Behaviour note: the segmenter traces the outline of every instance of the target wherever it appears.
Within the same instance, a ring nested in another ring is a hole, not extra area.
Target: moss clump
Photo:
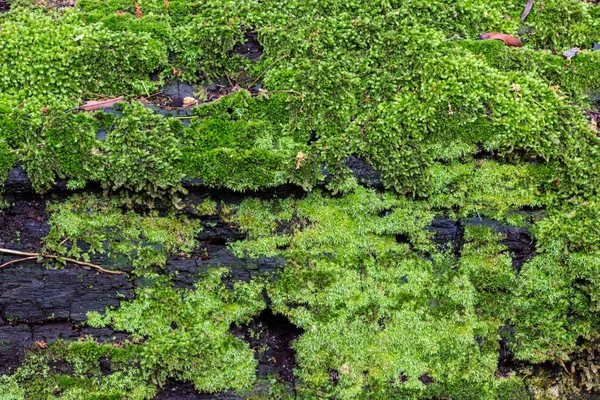
[[[163,118],[145,107],[140,103],[132,103],[124,108],[123,117],[119,119],[114,130],[110,132],[103,148],[107,155],[107,178],[105,185],[114,191],[121,188],[135,193],[142,192],[153,197],[160,197],[166,194],[172,195],[183,190],[181,183],[183,174],[175,168],[181,156],[179,142],[171,130],[168,122]]]
[[[8,395],[9,399],[49,398],[72,399],[116,399],[127,398],[139,400],[152,399],[155,394],[155,387],[146,382],[142,372],[134,365],[137,354],[137,348],[130,344],[121,344],[99,343],[90,338],[84,338],[78,342],[55,341],[49,344],[42,342],[43,349],[37,345],[29,351],[23,364],[14,374],[0,382],[3,395]],[[103,374],[101,365],[110,365],[111,374]]]
[[[305,199],[266,202],[247,200],[241,204],[233,219],[249,234],[248,241],[233,244],[234,252],[254,256],[280,254],[287,259],[288,265],[279,278],[267,286],[273,309],[287,316],[306,331],[293,345],[298,357],[297,385],[302,396],[347,398],[374,397],[400,397],[429,398],[437,396],[466,397],[481,393],[493,398],[508,389],[518,399],[518,380],[496,378],[499,331],[511,313],[507,301],[515,285],[516,275],[504,247],[498,242],[503,238],[486,228],[472,229],[465,237],[467,244],[458,263],[452,255],[438,252],[429,240],[426,228],[433,216],[426,204],[414,202],[388,194],[380,195],[361,189],[350,195],[333,200],[315,192]],[[434,383],[424,385],[429,378]]]
[[[90,181],[140,197],[177,197],[183,175],[213,187],[250,191],[291,183],[310,189],[321,183],[338,198],[318,190],[301,200],[260,201],[252,198],[221,212],[225,222],[238,224],[249,238],[231,246],[237,256],[284,256],[289,263],[279,278],[266,286],[274,308],[307,331],[297,342],[299,394],[308,397],[520,397],[521,377],[496,377],[498,341],[504,340],[512,354],[523,363],[566,362],[593,348],[598,333],[598,197],[600,161],[597,130],[583,110],[597,110],[598,56],[590,47],[600,39],[597,20],[598,6],[574,0],[537,2],[525,22],[519,22],[523,1],[391,1],[266,1],[143,2],[83,0],[72,10],[56,12],[25,1],[0,18],[0,46],[8,55],[0,64],[0,155],[6,154],[0,173],[20,160],[40,192],[62,177],[75,189]],[[112,202],[75,197],[63,209],[51,207],[52,231],[46,242],[47,250],[75,257],[106,252],[115,260],[133,264],[136,273],[151,280],[170,253],[190,250],[199,225],[179,215],[135,215]],[[263,86],[252,95],[242,88],[216,102],[195,108],[191,126],[157,116],[136,103],[124,108],[122,116],[72,114],[82,99],[121,95],[133,97],[155,90],[147,76],[152,72],[199,83],[228,77],[233,87]],[[442,252],[431,241],[426,227],[435,215],[450,218],[491,218],[530,227],[538,245],[536,255],[516,273],[502,237],[490,229],[466,227],[464,247]],[[151,333],[160,350],[144,352],[148,367],[162,383],[167,377],[194,380],[200,388],[227,388],[221,376],[209,381],[179,345],[161,337],[167,328],[161,305],[141,293],[136,306],[122,308],[131,316],[157,306],[157,330]],[[386,190],[378,194],[359,187],[346,162],[349,156],[362,157],[379,172]],[[232,53],[253,29],[265,49],[255,64]],[[225,337],[220,324],[218,338],[233,348],[244,387],[251,381],[247,349]],[[521,36],[526,46],[509,49],[501,43],[475,40],[480,33],[492,30]],[[177,291],[162,282],[148,289],[168,303],[183,308]],[[139,326],[121,321],[120,310],[112,310],[101,320],[140,335]],[[175,333],[207,365],[200,348],[210,345],[186,332]],[[574,46],[582,47],[579,56],[566,61],[559,52]],[[107,132],[106,143],[96,140],[93,133],[101,124]],[[167,348],[177,353],[176,363],[166,365]],[[58,245],[68,235],[74,243],[70,248]],[[210,203],[198,213],[216,214]],[[539,210],[535,216],[522,217],[530,208]],[[248,307],[244,319],[261,307]]]
[[[56,177],[63,179],[69,178],[68,187],[73,188],[82,188],[88,180],[101,180],[104,175],[104,156],[100,150],[100,143],[96,139],[96,133],[99,127],[98,121],[88,114],[72,114],[59,111],[52,119],[46,120],[42,128],[28,135],[25,139],[21,159],[34,187],[41,191],[48,190],[55,181]]]
[[[291,183],[296,183],[308,188],[314,186],[320,176],[320,170],[315,171],[310,159],[310,153],[306,144],[309,138],[289,127],[283,126],[280,121],[295,118],[288,115],[289,100],[286,94],[275,95],[271,98],[261,97],[252,97],[248,91],[241,90],[216,102],[195,108],[195,112],[201,119],[195,120],[190,127],[184,129],[182,168],[188,177],[201,179],[210,186],[229,188],[235,190],[252,190]],[[302,153],[302,161],[297,155]]]
[[[524,208],[536,208],[548,206],[549,197],[545,192],[549,182],[553,177],[546,167],[533,164],[522,164],[518,165],[504,164],[489,160],[483,160],[461,163],[455,162],[449,165],[437,164],[433,167],[433,182],[435,194],[431,196],[430,201],[433,207],[448,210],[447,214],[455,218],[462,218],[471,216],[482,215],[498,220],[509,221],[514,224],[523,224],[522,216],[514,212]]]
[[[139,289],[135,301],[123,305],[117,310],[109,311],[103,316],[96,313],[89,314],[89,325],[97,327],[110,326],[117,330],[130,332],[134,339],[148,338],[140,345],[139,361],[146,377],[161,386],[170,378],[194,383],[199,391],[214,392],[227,389],[249,389],[254,382],[257,363],[248,345],[228,332],[233,323],[244,324],[265,307],[262,292],[263,285],[259,282],[246,283],[236,282],[234,290],[226,289],[221,280],[226,273],[225,269],[213,269],[200,279],[194,291],[172,289],[163,281],[155,281],[152,286]]]
[[[150,271],[154,267],[164,268],[168,256],[175,254],[187,254],[196,246],[195,237],[202,227],[199,221],[174,214],[161,218],[156,210],[141,216],[130,210],[125,210],[117,198],[105,199],[87,195],[70,197],[68,202],[48,205],[48,210],[51,214],[49,222],[51,229],[45,240],[45,248],[55,254],[82,259],[88,262],[93,255],[107,254],[116,267],[132,267],[138,276]],[[62,245],[63,238],[69,238],[70,247]]]
[[[549,0],[536,4],[532,10],[531,19],[526,20],[525,25],[530,31],[528,38],[534,46],[558,50],[573,47],[591,47],[594,41],[600,37],[600,26],[596,19],[598,11],[595,7],[576,0]]]
[[[11,149],[3,138],[0,138],[0,182],[2,182],[6,179],[8,172],[14,164],[16,160],[16,156],[11,150]]]
[[[30,8],[17,8],[10,13],[2,15],[0,22],[2,33],[0,40],[0,48],[5,56],[0,66],[0,90],[3,94],[14,96],[15,106],[24,101],[40,102],[40,106],[56,104],[57,100],[76,99],[85,92],[107,94],[120,93],[124,90],[143,91],[143,81],[148,81],[147,74],[155,69],[165,61],[164,48],[162,44],[147,35],[115,32],[106,28],[102,24],[92,25],[83,24],[80,13],[73,10],[67,10],[63,12],[45,12]]]
[[[46,398],[75,399],[128,399],[149,400],[154,398],[157,390],[169,379],[174,379],[193,382],[199,391],[212,392],[229,389],[242,390],[251,388],[257,363],[248,345],[228,332],[230,325],[234,323],[243,324],[263,309],[262,283],[236,283],[234,290],[226,289],[220,281],[226,272],[222,269],[214,269],[199,279],[197,288],[193,291],[172,289],[165,280],[152,281],[150,286],[138,289],[136,299],[117,310],[108,310],[104,316],[94,312],[89,315],[89,325],[98,327],[111,326],[115,329],[130,333],[131,337],[120,343],[99,343],[90,338],[77,342],[56,341],[30,351],[23,365],[10,377],[4,376],[0,382],[3,396],[13,399]]]

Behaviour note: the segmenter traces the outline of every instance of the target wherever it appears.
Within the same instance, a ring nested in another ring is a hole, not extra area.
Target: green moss
[[[195,112],[202,120],[195,120],[189,128],[184,129],[182,168],[189,177],[202,179],[207,185],[238,190],[256,190],[260,188],[282,185],[288,183],[297,183],[307,188],[313,186],[320,176],[320,170],[315,171],[306,143],[308,137],[288,126],[283,126],[279,121],[290,118],[288,114],[288,95],[280,94],[270,98],[264,97],[252,98],[248,91],[242,90],[215,102],[195,108]],[[302,159],[297,155],[302,153]]]
[[[103,315],[94,312],[89,315],[89,325],[97,327],[110,326],[117,330],[127,332],[132,335],[122,343],[99,343],[90,338],[75,342],[56,341],[28,350],[24,363],[11,377],[3,376],[0,381],[1,394],[11,399],[30,398],[90,399],[153,399],[157,390],[169,379],[194,383],[199,392],[213,392],[223,390],[248,390],[254,382],[257,363],[248,344],[230,334],[229,329],[233,323],[241,324],[246,323],[265,306],[262,294],[263,284],[259,282],[248,283],[236,282],[234,289],[227,289],[222,282],[226,270],[213,269],[199,279],[196,290],[174,289],[163,279],[148,281],[146,286],[137,290],[136,300],[124,304],[117,310],[109,310]],[[111,372],[102,372],[108,363]]]
[[[304,396],[347,398],[394,397],[429,398],[433,396],[468,397],[480,392],[493,398],[508,385],[519,386],[517,381],[500,381],[496,376],[498,331],[510,314],[507,301],[516,284],[516,276],[504,246],[500,245],[501,236],[485,228],[470,228],[466,234],[462,257],[457,263],[450,254],[439,253],[429,240],[425,228],[433,217],[426,204],[408,201],[404,198],[357,189],[354,194],[335,199],[314,192],[305,199],[264,202],[250,198],[242,203],[232,219],[248,234],[248,240],[232,244],[237,255],[283,255],[289,263],[279,278],[267,286],[274,310],[287,316],[306,332],[292,345],[297,353],[298,391]],[[420,379],[426,374],[433,378],[433,384],[425,386]],[[340,381],[337,385],[330,379],[333,370]],[[418,256],[426,251],[429,257]]]
[[[55,254],[78,258],[89,261],[91,255],[107,253],[116,267],[132,266],[138,275],[148,272],[153,267],[163,268],[169,255],[190,252],[196,246],[195,235],[203,228],[198,220],[191,220],[186,217],[172,214],[166,217],[160,217],[157,211],[152,211],[145,215],[139,215],[130,210],[124,210],[121,203],[116,198],[106,199],[83,195],[70,197],[69,202],[49,204],[47,209],[50,213],[50,232],[44,241],[46,250],[51,251]],[[61,245],[64,238],[69,238],[70,247]]]
[[[103,148],[107,155],[107,179],[104,185],[112,190],[123,189],[133,192],[142,192],[153,197],[160,197],[166,194],[174,195],[183,190],[181,183],[183,174],[175,168],[181,156],[179,142],[171,130],[168,122],[163,118],[139,103],[132,103],[124,108],[123,117],[119,119],[115,128],[108,136]]]
[[[542,3],[536,4],[531,13],[531,18],[527,19],[525,24],[531,32],[528,36],[533,45],[537,47],[549,48],[558,50],[573,47],[589,47],[600,38],[600,26],[595,18],[598,13],[593,4],[588,4],[575,0],[546,0]]]
[[[254,381],[257,362],[247,344],[228,333],[232,323],[244,324],[265,307],[262,295],[262,284],[258,282],[248,283],[236,282],[234,291],[225,288],[221,281],[225,273],[225,269],[212,269],[199,281],[195,291],[173,289],[164,284],[140,289],[134,302],[124,304],[117,310],[107,312],[104,316],[94,313],[89,315],[89,324],[98,327],[109,325],[118,330],[132,333],[134,338],[148,338],[140,347],[140,364],[146,376],[162,386],[168,378],[193,382],[199,391],[213,392],[228,389],[249,389]]]
[[[52,119],[45,120],[44,126],[35,134],[28,135],[23,152],[22,161],[35,189],[42,192],[50,188],[55,182],[56,177],[63,179],[69,178],[69,188],[80,188],[84,186],[87,180],[102,180],[103,176],[104,156],[100,151],[101,145],[95,136],[99,126],[98,121],[88,114],[73,114],[57,111]]]
[[[0,38],[0,48],[5,56],[0,66],[0,90],[5,94],[13,95],[17,99],[16,104],[28,98],[34,97],[42,101],[42,105],[55,104],[58,99],[76,99],[85,92],[107,94],[120,93],[124,90],[129,91],[143,91],[143,81],[149,81],[147,74],[156,68],[165,61],[164,50],[161,43],[146,35],[114,32],[100,25],[86,25],[82,23],[80,15],[75,11],[67,10],[61,13],[48,13],[33,9],[18,8],[9,13],[3,15],[0,21],[3,33]]]
[[[496,377],[498,341],[503,338],[517,359],[529,363],[572,359],[574,353],[590,350],[598,332],[598,198],[600,159],[597,134],[583,111],[597,108],[598,53],[589,50],[598,37],[598,6],[574,0],[536,2],[530,15],[520,23],[523,1],[371,1],[207,1],[199,2],[150,0],[138,3],[119,0],[81,0],[74,9],[57,12],[23,0],[11,12],[0,16],[0,47],[6,55],[0,65],[0,178],[14,163],[22,161],[38,192],[49,188],[57,178],[68,179],[72,189],[92,181],[135,198],[169,198],[178,207],[183,175],[219,189],[256,190],[292,183],[310,190],[322,182],[327,191],[312,191],[303,199],[264,201],[249,198],[236,206],[207,202],[193,211],[200,215],[219,215],[224,222],[238,225],[248,238],[230,246],[237,256],[283,256],[289,262],[280,277],[267,285],[274,309],[306,330],[293,346],[298,351],[298,392],[300,397],[339,398],[501,398],[520,398],[523,385],[519,377]],[[139,292],[137,300],[94,320],[142,335],[143,323],[151,321],[150,341],[156,348],[135,342],[133,360],[144,360],[145,375],[123,375],[127,387],[113,393],[94,372],[82,369],[78,375],[38,372],[74,399],[94,384],[102,389],[91,396],[130,396],[139,381],[142,399],[153,378],[160,384],[169,377],[194,381],[201,390],[250,387],[254,365],[249,348],[226,333],[228,322],[245,321],[265,306],[257,300],[259,282],[248,283],[252,305],[221,288],[212,274],[206,287],[184,294],[160,280]],[[45,250],[82,259],[106,251],[115,267],[133,264],[134,272],[152,281],[169,255],[192,250],[199,223],[177,214],[136,214],[123,208],[126,202],[76,196],[62,206],[50,205],[51,230]],[[132,97],[156,91],[148,76],[151,71],[197,83],[227,78],[241,87],[263,84],[257,97],[242,89],[195,109],[190,127],[158,115],[136,103],[123,107],[123,116],[75,114],[71,111],[85,99],[124,95]],[[532,228],[538,251],[518,272],[514,270],[502,236],[486,228],[467,226],[463,249],[438,250],[426,228],[435,215],[453,219],[483,217]],[[386,189],[377,194],[360,187],[345,163],[350,155],[361,157],[379,171]],[[232,53],[235,46],[245,41],[244,30],[256,30],[265,52],[254,64]],[[526,45],[512,49],[497,41],[473,40],[491,30],[520,36]],[[566,61],[559,52],[574,46],[582,48],[578,56]],[[191,317],[181,297],[207,313]],[[104,144],[94,138],[100,125],[109,133]],[[187,329],[170,329],[170,313]],[[216,307],[206,312],[196,295]],[[211,339],[199,333],[200,325],[214,333]],[[426,374],[434,380],[427,387],[418,379]],[[14,381],[2,384],[19,397]],[[535,217],[522,215],[531,208],[540,210]],[[227,359],[237,367],[225,372]],[[68,236],[71,244],[59,245]]]
[[[509,221],[514,224],[519,224],[519,216],[513,212],[525,208],[545,207],[549,200],[545,194],[545,188],[552,179],[551,171],[543,166],[532,164],[517,165],[503,164],[487,160],[480,160],[469,163],[456,163],[449,165],[436,164],[433,171],[434,181],[434,194],[430,199],[432,206],[442,209],[450,209],[449,215],[460,218],[477,215],[495,219]]]
[[[3,138],[0,138],[0,183],[5,181],[7,177],[8,172],[13,166],[16,160],[16,156]]]

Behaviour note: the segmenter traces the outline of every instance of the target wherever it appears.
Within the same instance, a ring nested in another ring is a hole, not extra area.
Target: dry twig
[[[11,264],[36,258],[41,257],[53,259],[62,260],[85,267],[92,268],[104,273],[109,274],[126,274],[122,271],[114,271],[105,269],[98,265],[77,260],[69,258],[46,254],[26,252],[17,251],[8,249],[0,248],[0,253],[22,256],[27,258],[16,260],[10,261],[1,265],[0,264],[0,268],[4,267]]]

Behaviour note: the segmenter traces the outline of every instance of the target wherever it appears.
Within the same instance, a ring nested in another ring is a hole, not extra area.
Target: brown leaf
[[[145,105],[148,105],[152,103],[147,99],[144,97],[142,96],[137,100],[141,103]]]
[[[124,99],[121,95],[121,97],[105,100],[97,101],[89,101],[85,102],[81,109],[85,111],[93,111],[111,107],[115,104],[124,101]]]
[[[306,160],[306,155],[301,151],[299,152],[298,152],[296,157],[297,161],[296,169],[300,169],[304,164]]]
[[[185,97],[183,100],[183,106],[186,108],[188,108],[192,106],[197,104],[197,100],[193,97]]]
[[[141,18],[143,17],[143,13],[141,9],[141,7],[139,3],[135,3],[135,7],[136,11],[135,14],[137,18]]]
[[[494,32],[484,33],[479,36],[483,40],[501,40],[508,46],[520,47],[523,46],[523,42],[519,38],[506,34]]]
[[[523,21],[525,20],[531,11],[532,9],[534,0],[527,0],[527,2],[524,9],[520,19]]]

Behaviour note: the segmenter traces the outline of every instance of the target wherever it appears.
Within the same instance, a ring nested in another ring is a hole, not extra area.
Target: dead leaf
[[[126,14],[125,12],[121,10],[117,10],[115,13],[115,16],[125,16]]]
[[[144,97],[142,96],[137,100],[141,103],[145,105],[148,105],[152,103],[147,99]]]
[[[297,158],[297,162],[296,169],[299,169],[305,163],[306,159],[306,155],[301,151],[299,153],[298,151],[296,158]]]
[[[494,32],[484,33],[479,36],[483,40],[501,40],[508,46],[519,47],[523,46],[523,42],[519,38],[506,34]]]
[[[142,18],[143,16],[143,12],[141,11],[141,7],[139,3],[135,3],[135,7],[136,11],[135,14],[137,18]]]
[[[523,21],[525,20],[531,11],[532,9],[534,0],[527,0],[527,2],[524,9],[520,19]]]
[[[188,108],[196,104],[197,104],[197,100],[193,97],[185,97],[183,100],[183,106],[186,108]]]
[[[124,97],[120,97],[106,100],[96,101],[89,101],[85,102],[81,109],[85,111],[93,111],[111,107],[117,103],[124,101]]]
[[[41,349],[46,348],[47,344],[42,340],[37,340],[39,341],[35,341],[36,345],[38,345]]]

